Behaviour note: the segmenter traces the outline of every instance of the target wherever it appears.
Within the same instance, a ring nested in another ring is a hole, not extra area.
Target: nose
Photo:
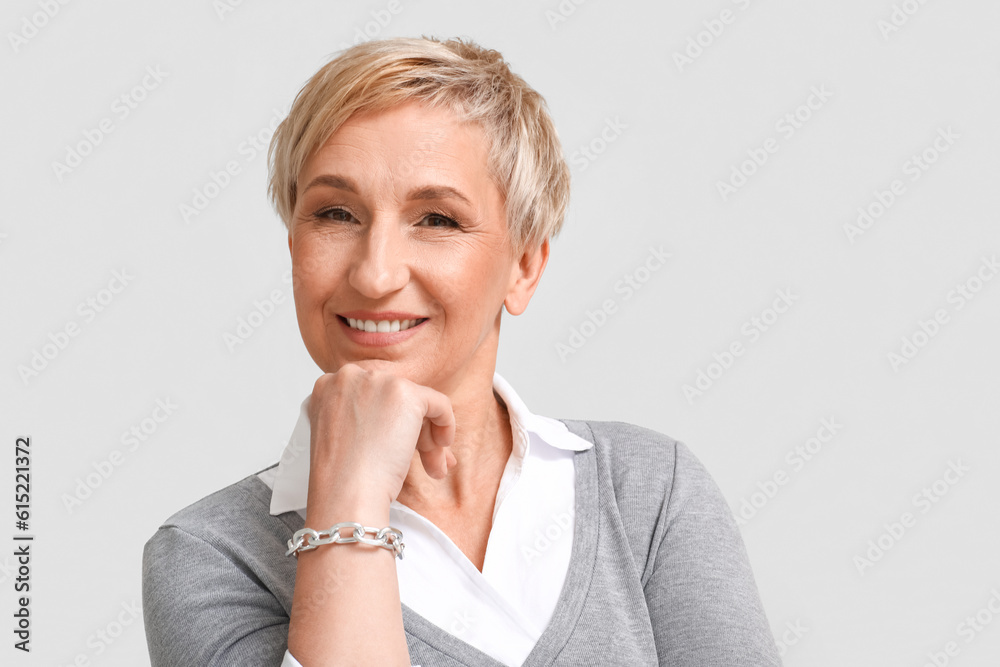
[[[349,282],[352,287],[367,298],[379,299],[404,287],[409,279],[408,259],[406,255],[406,244],[399,225],[386,218],[377,218],[369,224],[356,249],[349,275]]]

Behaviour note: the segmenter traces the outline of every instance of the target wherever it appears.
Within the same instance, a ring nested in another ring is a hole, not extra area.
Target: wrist
[[[328,544],[360,544],[388,549],[397,558],[403,558],[404,545],[401,531],[390,526],[381,527],[365,526],[357,522],[340,522],[327,529],[317,530],[305,527],[295,532],[287,544],[288,550],[285,556],[309,552]]]
[[[351,521],[370,526],[383,526],[388,525],[391,501],[386,493],[374,492],[370,489],[356,489],[331,486],[320,489],[310,489],[307,499],[306,518],[306,526],[318,530],[327,528],[336,523]]]

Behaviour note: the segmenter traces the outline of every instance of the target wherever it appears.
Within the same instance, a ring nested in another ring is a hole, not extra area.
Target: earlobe
[[[517,265],[513,267],[513,283],[504,302],[504,306],[511,315],[519,315],[524,312],[536,288],[547,263],[550,248],[548,239],[545,239],[540,245],[525,250]]]

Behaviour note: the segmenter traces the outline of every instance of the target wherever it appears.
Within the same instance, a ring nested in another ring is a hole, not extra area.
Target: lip
[[[395,311],[385,311],[377,313],[370,311],[352,311],[337,314],[337,319],[347,338],[360,345],[370,347],[385,347],[400,343],[416,335],[428,320],[417,315]],[[378,321],[383,320],[412,320],[423,319],[425,320],[403,331],[395,332],[365,332],[352,328],[347,321],[347,318]]]
[[[378,321],[385,320],[391,321],[396,320],[421,319],[424,317],[417,314],[400,311],[377,311],[358,310],[338,313],[336,314],[342,317],[347,318]]]

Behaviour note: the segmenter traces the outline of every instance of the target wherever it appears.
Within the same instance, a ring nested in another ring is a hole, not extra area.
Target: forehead
[[[333,169],[360,177],[371,178],[380,176],[410,182],[417,180],[445,176],[467,182],[474,182],[488,175],[489,142],[481,126],[477,123],[466,121],[450,109],[430,106],[419,102],[410,102],[384,111],[358,113],[349,118],[332,136],[310,155],[303,169],[304,183],[310,177]]]

